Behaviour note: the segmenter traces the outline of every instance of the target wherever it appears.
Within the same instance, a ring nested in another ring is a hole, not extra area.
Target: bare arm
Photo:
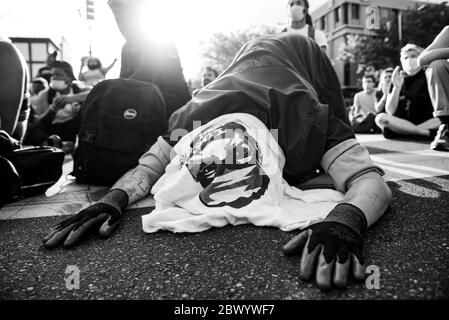
[[[398,106],[400,94],[402,87],[404,83],[404,74],[402,70],[401,71],[399,66],[398,66],[394,69],[392,77],[393,88],[392,92],[388,94],[386,102],[385,109],[388,114],[393,115],[396,111]]]
[[[385,86],[382,88],[382,92],[383,94],[381,98],[375,105],[375,109],[376,113],[379,113],[384,112],[386,103],[390,90],[390,86]]]
[[[357,115],[359,113],[360,109],[359,96],[357,92],[354,96],[353,107],[353,115]]]
[[[389,115],[394,115],[397,109],[399,101],[400,91],[401,90],[396,87],[394,87],[391,93],[389,93],[386,100],[385,109],[386,113],[391,114]]]
[[[420,66],[427,66],[431,64],[432,62],[436,60],[449,59],[449,46],[448,48],[444,48],[431,50],[427,52],[424,54],[420,55],[418,62],[419,62]]]
[[[443,29],[437,36],[434,40],[421,54],[418,59],[420,66],[426,66],[435,60],[444,59],[449,59],[449,25],[443,28]]]
[[[102,70],[101,70],[104,75],[106,75],[113,67],[117,61],[117,59],[114,59],[112,63],[107,67],[106,68],[102,68]]]
[[[375,109],[376,113],[380,113],[384,111],[385,106],[387,98],[388,95],[386,95],[384,94],[380,100],[375,104]]]

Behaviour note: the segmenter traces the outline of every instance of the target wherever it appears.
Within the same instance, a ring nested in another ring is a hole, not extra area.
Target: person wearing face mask
[[[51,69],[52,75],[50,79],[49,88],[41,91],[38,95],[32,97],[31,102],[34,114],[34,118],[28,127],[28,131],[25,137],[25,144],[40,145],[46,142],[47,138],[52,135],[56,135],[60,137],[62,141],[66,141],[75,142],[76,136],[80,124],[79,113],[81,105],[84,101],[92,87],[79,88],[74,82],[75,78],[70,64],[64,61],[56,61]]]
[[[118,59],[115,59],[107,68],[103,67],[101,62],[98,58],[94,57],[83,57],[81,60],[81,67],[79,75],[79,80],[83,82],[88,86],[94,86],[101,81],[105,80],[106,76],[110,69],[114,66]]]
[[[311,38],[316,41],[323,50],[326,51],[328,46],[326,35],[322,30],[316,29],[313,25],[312,19],[308,12],[309,8],[309,4],[308,0],[288,0],[288,13],[290,20],[290,25],[282,30],[282,32],[291,32],[300,34]]]
[[[378,128],[375,123],[375,116],[377,113],[376,108],[377,102],[375,86],[375,79],[374,75],[370,74],[365,74],[362,79],[362,83],[363,91],[356,93],[354,97],[353,110],[350,116],[351,124],[354,132],[359,133],[377,133],[379,132]]]
[[[418,57],[423,49],[413,44],[408,44],[401,49],[400,55],[402,70],[398,65],[394,70],[392,76],[393,89],[388,95],[385,107],[385,113],[378,114],[376,118],[376,123],[382,130],[384,136],[388,139],[400,138],[423,139],[433,139],[440,122],[438,118],[434,118],[433,113],[433,106],[428,92],[426,76],[423,68],[418,65]]]

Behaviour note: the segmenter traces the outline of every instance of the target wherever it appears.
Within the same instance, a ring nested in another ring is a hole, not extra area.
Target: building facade
[[[47,38],[37,38],[15,37],[10,37],[12,42],[20,51],[23,55],[27,63],[29,70],[31,78],[34,78],[37,74],[38,70],[46,65],[46,60],[49,53],[56,51],[60,51],[60,49],[51,39]]]
[[[385,19],[393,21],[398,21],[403,11],[423,3],[419,1],[407,0],[328,0],[328,1],[310,13],[316,27],[322,30],[326,33],[328,40],[328,55],[332,62],[343,88],[357,86],[357,66],[353,64],[339,60],[340,50],[346,44],[348,35],[365,35],[370,36],[375,35],[376,23],[378,24]]]

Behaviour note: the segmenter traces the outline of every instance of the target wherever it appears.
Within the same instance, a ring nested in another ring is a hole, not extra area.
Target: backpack
[[[60,149],[48,146],[41,146],[37,147],[32,147],[16,149],[3,156],[0,156],[0,205],[22,199],[29,196],[41,194],[58,181],[63,172],[62,168],[65,157],[64,152]]]
[[[79,132],[78,146],[74,153],[74,174],[77,183],[84,183],[110,186],[125,173],[136,166],[141,155],[146,153],[159,136],[167,132],[167,114],[165,102],[159,88],[153,84],[131,79],[113,79],[103,81],[96,85],[88,95],[81,109],[81,124]]]

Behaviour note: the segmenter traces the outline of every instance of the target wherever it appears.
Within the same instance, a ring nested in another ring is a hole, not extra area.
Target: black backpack
[[[115,79],[102,81],[93,88],[87,97],[81,109],[81,124],[79,132],[79,144],[74,153],[74,170],[73,174],[76,178],[77,183],[84,183],[110,186],[126,172],[137,165],[139,157],[149,149],[159,136],[164,134],[167,129],[167,117],[166,106],[162,95],[158,87],[150,83],[129,79]]]

